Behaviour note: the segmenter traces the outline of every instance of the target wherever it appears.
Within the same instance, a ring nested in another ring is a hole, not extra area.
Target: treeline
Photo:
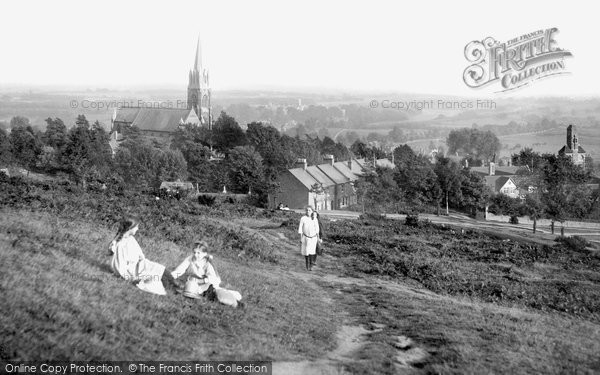
[[[543,217],[559,223],[569,219],[600,220],[600,194],[590,169],[574,165],[571,158],[549,154],[539,154],[527,148],[512,156],[515,165],[522,166],[512,178],[519,189],[520,198],[512,198],[500,193],[495,193],[484,183],[484,177],[471,171],[453,159],[441,156],[433,163],[424,155],[416,155],[409,146],[403,145],[394,150],[395,169],[377,168],[360,180],[357,185],[357,191],[363,210],[371,212],[404,213],[412,214],[426,212],[432,213],[451,208],[473,215],[488,208],[490,212],[512,216],[514,222],[517,216],[529,216],[533,221]]]
[[[593,177],[593,161],[589,158],[585,166],[574,165],[571,158],[566,156],[550,154],[541,154],[529,148],[525,148],[518,153],[512,155],[512,161],[514,165],[521,166],[515,179],[517,184],[528,190],[524,201],[516,200],[508,200],[503,197],[498,197],[491,207],[499,213],[515,216],[529,215],[532,219],[545,218],[560,222],[570,219],[600,220],[600,193],[597,185],[599,180]]]
[[[45,132],[33,129],[25,117],[13,118],[10,134],[0,128],[0,166],[18,165],[33,171],[56,174],[61,173],[68,175],[73,181],[86,187],[89,183],[116,186],[123,188],[156,189],[162,181],[186,180],[197,184],[201,191],[213,192],[222,191],[224,187],[230,192],[239,193],[252,192],[257,204],[264,204],[269,191],[276,188],[276,178],[281,171],[293,167],[299,157],[306,158],[309,165],[323,163],[323,155],[330,154],[337,160],[348,160],[351,151],[341,143],[337,143],[328,137],[291,137],[281,134],[277,129],[256,122],[249,124],[245,132],[234,119],[223,111],[211,129],[190,125],[179,128],[168,143],[162,143],[149,137],[144,137],[139,129],[129,127],[121,130],[124,138],[113,153],[109,135],[98,122],[91,125],[83,115],[78,116],[76,123],[70,128],[59,118],[48,118]],[[370,150],[364,151],[364,145],[359,142],[354,148],[368,156],[374,153]]]
[[[440,155],[433,164],[427,156],[417,154],[407,145],[401,145],[394,150],[395,169],[383,168],[377,168],[367,173],[365,177],[358,182],[357,187],[358,197],[364,211],[373,212],[404,213],[435,212],[439,213],[442,208],[447,212],[452,208],[474,213],[478,210],[483,210],[490,197],[491,193],[480,176],[467,169],[462,168],[455,160]]]

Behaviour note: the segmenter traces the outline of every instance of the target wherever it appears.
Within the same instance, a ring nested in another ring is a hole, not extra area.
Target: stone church
[[[571,157],[574,165],[580,165],[585,167],[586,152],[581,146],[578,139],[575,125],[568,125],[567,130],[566,145],[561,148],[558,152],[559,155],[564,155],[568,157]]]
[[[168,137],[182,125],[190,124],[212,128],[211,97],[211,91],[209,81],[209,71],[202,66],[202,59],[200,39],[198,39],[194,64],[189,73],[189,77],[187,93],[187,108],[165,108],[143,107],[123,107],[115,111],[111,120],[111,130],[115,145],[119,140],[119,135],[123,126],[136,126],[143,134],[161,137]]]

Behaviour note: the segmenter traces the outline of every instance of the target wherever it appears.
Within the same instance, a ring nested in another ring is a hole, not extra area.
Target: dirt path
[[[247,228],[248,230],[260,232],[262,237],[277,246],[282,259],[283,266],[273,272],[299,279],[322,291],[323,301],[332,306],[332,313],[337,314],[342,322],[336,334],[336,348],[324,354],[319,358],[294,361],[273,361],[273,375],[283,374],[287,375],[302,374],[347,374],[347,368],[360,361],[356,355],[364,346],[370,344],[369,337],[385,329],[385,325],[373,324],[364,325],[357,323],[358,318],[353,316],[347,308],[334,300],[328,293],[340,293],[339,285],[352,286],[359,288],[366,288],[375,286],[384,288],[392,293],[407,292],[422,296],[428,295],[432,298],[437,295],[392,282],[381,280],[355,278],[336,275],[336,259],[330,256],[319,256],[318,265],[311,272],[304,270],[304,261],[299,253],[298,245],[291,239],[287,237],[283,230],[266,226],[259,228]],[[399,372],[412,369],[412,364],[422,362],[429,355],[426,350],[418,347],[410,338],[403,336],[398,336],[396,346],[397,352],[394,361]]]

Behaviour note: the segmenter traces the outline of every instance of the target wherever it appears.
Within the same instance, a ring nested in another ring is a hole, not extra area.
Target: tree
[[[29,119],[25,117],[21,116],[16,116],[11,119],[10,124],[10,128],[13,129],[19,127],[23,127],[25,128],[31,126]]]
[[[78,184],[81,183],[85,190],[88,180],[94,178],[104,178],[111,172],[112,154],[109,142],[109,136],[97,120],[91,128],[84,115],[79,115],[76,122],[76,126],[72,127],[69,131],[67,141],[62,154],[62,158],[64,165]]]
[[[542,203],[535,195],[530,194],[526,196],[524,204],[525,209],[531,220],[533,220],[533,233],[536,233],[537,225],[537,221],[541,216],[544,210]]]
[[[397,147],[394,151],[394,162],[396,166],[394,177],[398,186],[402,191],[404,195],[404,200],[410,203],[413,209],[420,210],[421,206],[428,203],[437,201],[441,193],[438,183],[436,175],[430,162],[423,156],[416,155],[408,145],[404,145]]]
[[[388,133],[390,140],[397,143],[404,142],[407,140],[403,130],[396,126]]]
[[[50,146],[43,146],[42,150],[38,157],[36,164],[37,167],[43,170],[49,170],[53,169],[58,168],[59,164],[58,163],[58,158],[56,150]]]
[[[563,155],[556,156],[551,154],[543,155],[544,163],[541,172],[543,177],[541,189],[542,193],[542,202],[545,207],[545,214],[552,220],[551,227],[554,235],[554,225],[555,221],[563,222],[569,214],[569,194],[576,190],[578,185],[585,183],[589,178],[589,173],[587,173],[579,166],[573,165],[572,159]],[[574,194],[576,200],[581,198],[581,194]]]
[[[185,180],[187,176],[187,163],[181,152],[182,151],[169,149],[165,150],[155,149],[153,154],[155,166],[152,186],[157,187],[164,181],[172,181]]]
[[[540,168],[544,162],[544,158],[537,152],[536,152],[531,148],[524,148],[517,154],[513,154],[511,157],[512,164],[516,166],[525,166],[532,170]]]
[[[462,128],[464,129],[452,130],[445,141],[449,149],[449,153],[455,153],[459,152],[469,156],[475,159],[484,160],[491,160],[499,151],[501,147],[501,143],[495,134],[490,131],[481,131],[475,128]]]
[[[363,207],[363,213],[366,210],[378,213],[388,211],[398,212],[400,207],[405,203],[401,192],[394,178],[394,170],[387,168],[376,167],[374,170],[366,171],[361,178],[357,181],[356,186],[358,196]]]
[[[43,137],[45,144],[55,149],[60,150],[65,146],[67,142],[68,134],[67,128],[63,121],[59,118],[52,119],[50,117],[45,120],[47,124],[46,130]]]
[[[286,150],[283,148],[281,136],[278,130],[271,126],[266,126],[261,123],[254,122],[249,124],[246,131],[246,135],[249,145],[253,146],[262,157],[266,168],[269,175],[274,175],[281,172],[287,168],[286,154]]]
[[[12,161],[11,143],[10,138],[8,134],[4,129],[0,128],[0,165],[4,166],[10,164]]]
[[[239,146],[232,149],[228,155],[227,160],[227,164],[229,172],[229,179],[232,184],[231,190],[240,193],[246,193],[249,191],[261,197],[261,203],[266,202],[267,192],[268,188],[265,179],[263,165],[263,160],[259,153],[255,150],[253,146]]]
[[[14,158],[19,164],[25,167],[29,170],[30,168],[34,167],[38,156],[42,149],[42,145],[40,141],[36,136],[31,126],[26,126],[18,125],[12,129],[9,138],[11,146],[11,151]]]
[[[226,152],[234,147],[241,146],[246,144],[246,139],[245,134],[233,117],[229,116],[224,112],[222,111],[219,117],[213,126],[213,144],[216,149],[222,152]]]
[[[181,151],[169,149],[163,150],[152,146],[146,143],[129,140],[125,140],[120,146],[115,156],[114,164],[117,171],[125,183],[131,186],[158,188],[162,181],[169,181],[182,180],[187,177],[187,163]]]
[[[437,177],[438,183],[445,199],[446,205],[446,214],[449,215],[449,202],[451,196],[459,203],[462,199],[461,191],[462,181],[459,165],[454,161],[445,157],[439,157],[434,168],[434,171]],[[439,200],[438,202],[438,211],[439,209]]]
[[[491,190],[485,184],[481,176],[469,170],[464,169],[462,170],[461,191],[462,200],[460,203],[460,207],[469,210],[474,217],[476,214],[477,210],[484,210],[492,194]]]

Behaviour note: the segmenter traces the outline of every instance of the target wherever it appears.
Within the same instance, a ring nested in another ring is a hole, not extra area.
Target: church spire
[[[194,68],[195,71],[202,72],[202,62],[201,47],[200,36],[198,36],[197,44],[197,48],[196,52]]]

